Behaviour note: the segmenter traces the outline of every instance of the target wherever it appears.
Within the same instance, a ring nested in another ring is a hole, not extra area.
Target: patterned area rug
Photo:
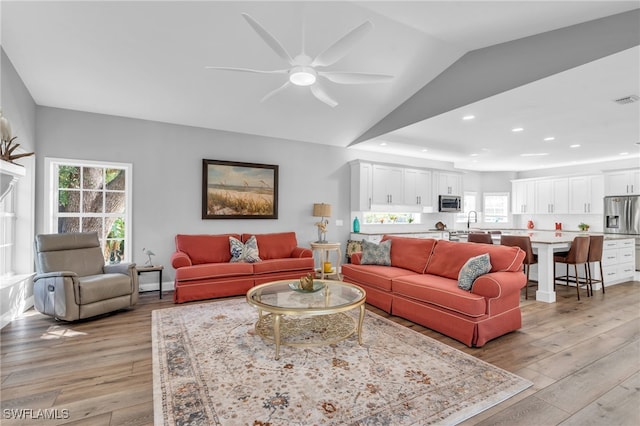
[[[532,386],[530,382],[519,377],[367,311],[363,331],[363,345],[359,345],[355,335],[336,344],[312,347],[281,346],[279,361],[274,359],[274,345],[256,334],[254,326],[259,314],[243,298],[152,311],[152,322],[155,425],[405,425],[456,424]]]

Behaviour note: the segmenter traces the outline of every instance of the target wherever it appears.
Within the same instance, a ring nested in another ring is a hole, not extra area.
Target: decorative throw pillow
[[[390,266],[391,262],[390,254],[391,248],[391,240],[387,240],[378,244],[364,240],[362,242],[362,253],[361,264],[368,264]]]
[[[260,261],[260,260],[256,237],[252,235],[244,244],[235,237],[229,236],[231,258],[230,262],[241,262],[254,263]]]
[[[464,290],[470,291],[476,278],[491,271],[490,255],[487,253],[469,259],[460,270],[458,278],[458,287]]]

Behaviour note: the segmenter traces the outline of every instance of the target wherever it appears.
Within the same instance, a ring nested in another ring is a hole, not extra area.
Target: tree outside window
[[[118,263],[129,259],[129,237],[128,224],[130,200],[130,165],[104,164],[71,160],[48,160],[49,168],[54,185],[51,206],[52,216],[51,231],[59,233],[86,232],[97,231],[102,245],[106,263]]]

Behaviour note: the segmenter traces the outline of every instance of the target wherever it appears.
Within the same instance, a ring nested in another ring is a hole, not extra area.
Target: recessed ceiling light
[[[627,155],[630,153],[626,152],[623,152],[619,153],[619,155]]]
[[[555,140],[555,137],[548,137],[544,138],[544,141],[551,141]]]
[[[422,149],[421,152],[426,152],[429,150],[427,149]]]
[[[380,146],[385,146],[388,144],[386,142],[382,142],[381,144],[380,142]]]
[[[475,157],[479,155],[478,153],[474,153],[470,154],[471,157]]]
[[[525,153],[520,155],[522,157],[526,157],[541,156],[545,156],[550,154],[548,153]]]
[[[476,117],[473,115],[467,115],[462,117],[463,120],[472,120]]]
[[[512,131],[513,132],[522,132],[524,129],[521,127],[515,127],[517,128],[513,128]]]
[[[581,146],[580,144],[574,144],[570,145],[570,148],[577,148]]]

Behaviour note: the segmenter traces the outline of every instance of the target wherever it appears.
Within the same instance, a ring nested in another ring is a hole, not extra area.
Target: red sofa
[[[253,234],[191,235],[178,234],[175,238],[176,251],[171,258],[172,265],[175,270],[175,279],[174,302],[176,303],[245,294],[253,286],[271,281],[299,278],[314,271],[314,260],[310,249],[298,247],[295,232],[284,232],[286,233],[255,234],[261,261],[254,263],[230,263],[231,256],[229,239],[230,235],[245,243]]]
[[[521,268],[525,252],[517,247],[413,238],[384,236],[383,241],[391,239],[391,266],[361,265],[362,252],[353,254],[351,264],[342,265],[343,280],[363,287],[367,293],[366,302],[396,316],[402,317],[456,339],[471,347],[480,347],[490,340],[521,327],[520,290],[526,284],[526,278]],[[471,291],[462,290],[458,286],[458,274],[468,259],[489,252],[491,267],[490,272],[475,279]]]

